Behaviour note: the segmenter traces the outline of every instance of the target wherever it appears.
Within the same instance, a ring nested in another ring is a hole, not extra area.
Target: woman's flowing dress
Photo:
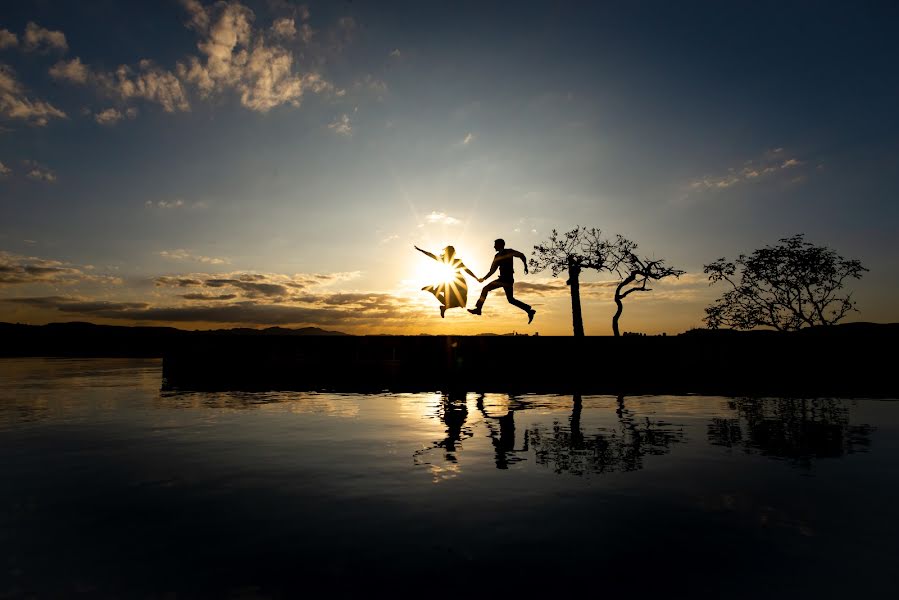
[[[439,282],[433,285],[424,287],[424,289],[434,294],[438,301],[447,308],[460,307],[465,308],[467,303],[467,283],[463,271],[465,267],[461,260],[440,258],[440,261],[449,265],[453,270],[453,278],[444,282]]]

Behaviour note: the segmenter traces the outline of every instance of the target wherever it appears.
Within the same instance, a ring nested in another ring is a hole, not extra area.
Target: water
[[[728,597],[827,597],[881,593],[896,588],[899,427],[899,405],[896,401],[648,396],[627,398],[481,394],[446,397],[438,393],[364,395],[312,393],[173,393],[160,391],[161,362],[153,360],[0,359],[0,597],[291,597],[310,592],[338,595],[383,587],[402,595],[474,597],[529,592]]]

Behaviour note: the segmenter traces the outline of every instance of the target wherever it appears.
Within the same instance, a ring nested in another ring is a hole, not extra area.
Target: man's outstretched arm
[[[529,273],[527,260],[525,255],[519,251],[515,250],[513,250],[513,256],[521,259],[523,263],[524,267],[524,273],[527,274]]]
[[[482,282],[491,276],[497,269],[499,265],[498,260],[497,258],[494,258],[491,267],[489,271],[484,277],[478,280]]]

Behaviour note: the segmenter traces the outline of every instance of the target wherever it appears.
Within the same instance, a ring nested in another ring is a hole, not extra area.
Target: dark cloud
[[[283,285],[274,283],[261,283],[257,280],[253,281],[246,281],[239,278],[237,279],[210,279],[205,282],[205,287],[219,288],[229,286],[234,287],[247,292],[247,296],[251,298],[259,296],[274,297],[280,297],[288,295],[289,291],[287,287]]]
[[[3,301],[40,308],[87,315],[93,318],[98,318],[139,322],[196,322],[259,325],[308,325],[373,324],[393,320],[408,318],[409,314],[398,304],[371,305],[367,308],[314,307],[244,301],[225,304],[164,307],[153,307],[141,302],[120,302],[86,301],[81,299],[59,296],[8,299]]]
[[[382,293],[338,293],[333,295],[318,297],[318,301],[327,305],[343,306],[350,305],[373,306],[381,304],[394,304],[398,299],[393,295]]]
[[[0,286],[9,285],[20,285],[37,283],[70,284],[82,282],[103,283],[120,283],[119,279],[112,277],[87,273],[84,267],[79,267],[58,261],[16,255],[0,251]]]
[[[6,302],[26,305],[41,308],[55,309],[64,312],[87,314],[96,314],[108,311],[127,311],[147,308],[149,304],[142,302],[117,302],[84,300],[60,296],[47,296],[47,297],[13,298],[3,300]]]
[[[182,287],[199,286],[203,284],[201,280],[192,278],[178,277],[162,276],[155,279],[155,284],[159,286]]]
[[[234,299],[238,296],[235,294],[209,295],[197,293],[191,293],[187,294],[183,294],[178,296],[188,300],[205,300],[209,301],[216,300],[229,300]]]

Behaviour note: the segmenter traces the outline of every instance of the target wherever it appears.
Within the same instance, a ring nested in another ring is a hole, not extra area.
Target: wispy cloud
[[[294,18],[277,18],[271,27],[271,31],[274,36],[290,40],[295,38],[297,34],[297,31]]]
[[[170,260],[196,262],[205,264],[218,265],[228,264],[231,260],[221,257],[211,257],[193,254],[183,248],[169,251],[165,250],[158,252],[160,257]]]
[[[462,141],[462,145],[467,145],[471,143],[474,139],[475,136],[470,132],[465,135],[465,136]]]
[[[113,108],[108,108],[94,114],[94,119],[98,124],[105,125],[113,125],[125,118],[132,119],[136,117],[138,113],[138,108],[130,107],[123,112]]]
[[[91,268],[55,260],[26,256],[0,251],[0,286],[7,286],[43,283],[57,285],[66,285],[86,282],[108,284],[119,284],[123,281],[118,278],[90,273]]]
[[[84,84],[88,82],[90,71],[88,67],[82,63],[79,56],[67,61],[63,60],[58,62],[49,69],[49,75],[55,79],[80,84]]]
[[[18,45],[18,36],[14,33],[6,29],[0,29],[0,50],[5,49],[10,47],[14,47]]]
[[[389,53],[389,57],[394,58],[400,58],[402,55],[401,51],[397,48],[395,48]]]
[[[45,166],[40,164],[35,161],[26,160],[22,162],[28,170],[26,175],[29,179],[51,183],[55,182],[57,179],[55,172]]]
[[[147,208],[170,209],[180,208],[185,206],[185,202],[181,199],[175,199],[171,200],[159,200],[155,202],[149,200],[144,203]]]
[[[693,180],[688,183],[687,188],[692,191],[723,190],[739,185],[761,181],[801,166],[805,163],[796,158],[787,156],[783,148],[776,148],[767,152],[760,158],[745,161],[742,166],[728,168],[726,172],[714,175],[707,175]]]
[[[4,177],[12,173],[12,170],[1,162],[0,163],[0,177]]]
[[[328,128],[340,135],[348,136],[352,136],[352,124],[348,114],[342,114],[342,115],[330,123],[328,124]]]
[[[66,38],[63,32],[59,31],[52,31],[42,27],[33,22],[28,22],[23,37],[23,49],[27,52],[48,52],[52,50],[56,50],[64,52],[68,50]]]
[[[429,224],[454,225],[462,224],[460,220],[443,212],[432,211],[431,213],[425,216],[425,222]]]
[[[104,90],[111,95],[125,102],[137,99],[159,104],[166,113],[185,112],[190,110],[190,104],[180,80],[173,73],[158,66],[152,60],[140,60],[137,71],[126,65],[120,65],[113,74],[106,73],[97,75],[97,79]]]
[[[7,65],[0,63],[0,117],[23,120],[37,126],[45,126],[52,118],[66,118],[66,114],[51,104],[42,100],[35,100],[28,97],[24,87],[16,78],[13,70]]]

